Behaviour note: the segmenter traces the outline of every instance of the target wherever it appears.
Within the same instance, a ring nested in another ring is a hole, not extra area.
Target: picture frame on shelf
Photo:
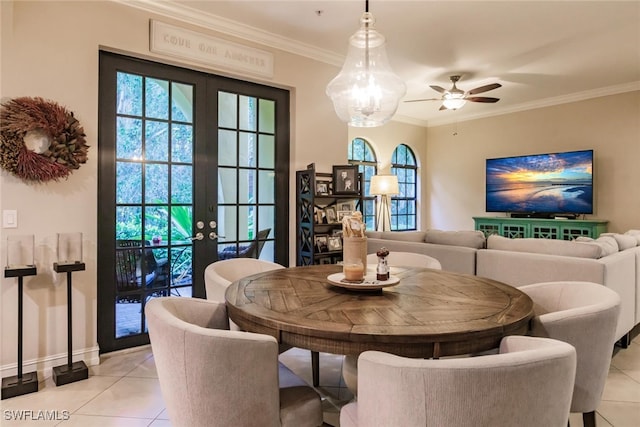
[[[329,251],[328,244],[328,236],[324,234],[322,235],[316,235],[314,238],[314,243],[316,248],[318,252],[327,252]]]
[[[318,260],[320,265],[332,264],[332,257],[330,257],[326,256],[328,257],[323,257]]]
[[[343,210],[339,210],[336,214],[337,218],[337,222],[342,222],[343,218],[346,216],[350,216],[352,213],[352,211]]]
[[[338,210],[343,211],[348,211],[353,212],[355,209],[355,205],[353,201],[343,201],[338,204]]]
[[[337,251],[342,250],[342,241],[340,237],[336,236],[329,236],[327,240],[327,243],[329,251]]]
[[[338,223],[337,222],[337,215],[335,207],[331,206],[325,208],[324,213],[328,224]]]
[[[333,165],[333,191],[335,195],[353,195],[358,194],[359,190],[358,175],[358,165]]]
[[[325,222],[326,217],[324,209],[316,207],[314,207],[314,214],[315,218],[314,219],[316,224],[324,224]]]
[[[329,195],[329,182],[327,181],[323,181],[317,180],[316,183],[316,188],[315,190],[317,195]]]

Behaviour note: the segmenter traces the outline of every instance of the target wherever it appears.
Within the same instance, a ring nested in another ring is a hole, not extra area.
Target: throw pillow
[[[630,230],[625,233],[625,234],[635,238],[637,242],[637,245],[640,246],[640,230]]]
[[[621,251],[635,247],[638,245],[638,240],[635,236],[616,233],[604,233],[599,236],[608,236],[612,237],[616,240],[619,250]],[[637,235],[640,237],[640,234]]]

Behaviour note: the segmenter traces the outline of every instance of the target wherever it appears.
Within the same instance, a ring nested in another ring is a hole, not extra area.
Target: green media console
[[[487,236],[495,234],[511,238],[542,238],[570,240],[582,236],[596,238],[602,233],[606,233],[608,221],[595,219],[591,220],[554,219],[521,218],[499,217],[473,217],[475,224],[475,229],[481,231]]]

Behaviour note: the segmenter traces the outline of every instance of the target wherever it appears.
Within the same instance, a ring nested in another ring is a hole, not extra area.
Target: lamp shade
[[[394,195],[399,194],[399,188],[398,179],[396,175],[376,175],[372,177],[370,183],[370,195]]]
[[[396,112],[400,100],[406,92],[406,85],[393,71],[389,65],[386,53],[384,36],[374,29],[375,20],[370,12],[365,12],[360,19],[361,27],[350,39],[350,44],[347,57],[341,71],[327,86],[326,93],[331,98],[335,110],[339,118],[350,125],[356,127],[371,127],[380,126],[387,122]]]

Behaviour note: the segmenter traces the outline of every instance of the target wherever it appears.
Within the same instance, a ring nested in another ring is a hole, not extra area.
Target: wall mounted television
[[[509,212],[513,217],[548,217],[561,216],[574,217],[581,214],[593,214],[593,150],[575,151],[486,159],[486,212]]]

